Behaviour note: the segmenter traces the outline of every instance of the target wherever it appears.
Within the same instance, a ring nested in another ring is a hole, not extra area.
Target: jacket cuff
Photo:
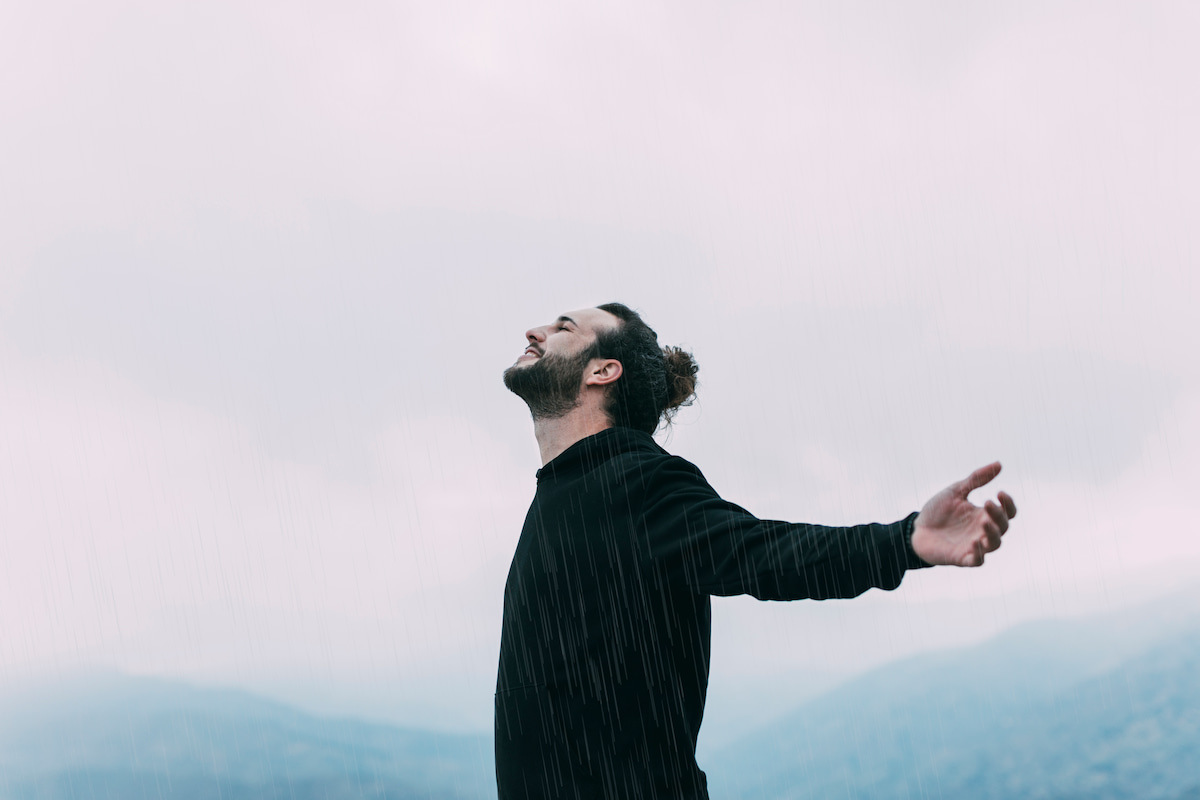
[[[927,568],[934,566],[921,559],[915,552],[912,547],[912,538],[914,530],[915,521],[919,512],[913,512],[902,521],[903,538],[906,570]]]

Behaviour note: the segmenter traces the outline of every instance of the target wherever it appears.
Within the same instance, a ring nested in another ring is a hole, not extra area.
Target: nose
[[[526,331],[525,335],[527,339],[531,344],[533,343],[544,342],[546,339],[546,335],[543,327],[535,328]]]

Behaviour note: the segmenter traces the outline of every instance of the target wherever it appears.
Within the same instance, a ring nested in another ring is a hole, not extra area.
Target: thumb
[[[1001,466],[1000,462],[994,462],[978,469],[973,472],[964,480],[959,482],[956,487],[960,495],[964,497],[972,491],[985,485],[994,479],[1001,472]]]

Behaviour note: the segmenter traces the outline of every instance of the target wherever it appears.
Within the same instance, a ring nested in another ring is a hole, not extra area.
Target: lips
[[[541,353],[537,351],[535,347],[528,347],[524,352],[525,355],[529,355],[531,354],[537,357],[541,357]]]

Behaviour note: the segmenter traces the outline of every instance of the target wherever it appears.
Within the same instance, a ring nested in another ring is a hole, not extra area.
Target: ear
[[[592,359],[585,371],[584,386],[592,385],[604,387],[616,381],[623,374],[623,367],[619,361],[612,359]]]

